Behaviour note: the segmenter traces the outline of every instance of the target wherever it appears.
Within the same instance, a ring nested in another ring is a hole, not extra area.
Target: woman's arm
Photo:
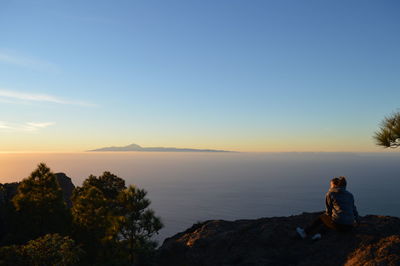
[[[354,196],[353,199],[353,212],[355,220],[357,223],[360,223],[360,218],[356,207],[354,203]]]
[[[331,217],[332,213],[332,201],[330,196],[332,195],[328,192],[326,195],[325,199],[326,213],[327,215]]]

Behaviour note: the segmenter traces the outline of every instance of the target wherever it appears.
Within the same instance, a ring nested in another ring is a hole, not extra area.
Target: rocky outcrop
[[[71,199],[73,191],[75,188],[74,184],[72,182],[71,178],[69,177],[64,173],[58,173],[54,174],[56,175],[58,182],[62,190],[64,200],[69,208],[73,206],[72,205]]]
[[[400,219],[395,217],[370,215],[362,217],[361,224],[352,231],[347,233],[341,233],[330,231],[323,235],[321,240],[315,241],[309,239],[303,240],[297,237],[294,229],[298,226],[304,227],[313,221],[320,213],[304,213],[296,216],[284,217],[263,218],[255,220],[243,220],[233,221],[213,220],[196,224],[185,231],[165,240],[163,244],[158,251],[159,264],[165,266],[248,266],[283,265],[346,265],[350,266],[357,265],[400,265]]]

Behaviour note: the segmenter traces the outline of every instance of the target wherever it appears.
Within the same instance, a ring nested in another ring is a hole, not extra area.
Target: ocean
[[[336,176],[346,176],[348,180],[348,190],[353,193],[360,215],[374,214],[400,216],[399,190],[400,186],[400,153],[232,153],[198,153],[148,152],[88,153],[38,154],[0,154],[0,183],[19,181],[30,174],[39,162],[44,162],[55,172],[65,172],[78,187],[89,174],[98,175],[105,171],[109,171],[126,180],[127,185],[134,184],[148,191],[148,197],[152,202],[151,207],[162,219],[165,225],[156,238],[160,243],[166,238],[186,229],[196,222],[214,219],[230,220],[292,215],[308,212],[320,211],[324,209],[324,198],[329,186],[330,179]]]

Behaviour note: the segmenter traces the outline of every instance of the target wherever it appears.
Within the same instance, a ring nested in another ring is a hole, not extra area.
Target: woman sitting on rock
[[[346,190],[347,181],[345,177],[340,177],[338,178],[333,178],[330,183],[330,188],[326,195],[326,212],[318,217],[311,225],[304,229],[297,227],[296,230],[300,237],[304,239],[309,235],[314,234],[312,238],[314,240],[320,239],[322,231],[328,228],[343,232],[351,230],[355,221],[359,225],[359,216],[354,202],[354,198],[352,194]]]

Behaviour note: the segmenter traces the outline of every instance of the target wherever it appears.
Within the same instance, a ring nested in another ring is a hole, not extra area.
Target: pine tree
[[[18,240],[23,242],[27,240],[34,239],[45,234],[54,233],[67,234],[70,228],[70,214],[63,199],[62,191],[55,176],[45,164],[41,162],[28,178],[24,179],[18,187],[17,194],[13,197],[12,201],[16,211],[17,225],[17,230],[16,235]]]
[[[108,172],[102,174],[104,175],[98,177],[91,175],[83,182],[82,187],[77,187],[74,192],[72,199],[73,204],[72,211],[74,230],[74,237],[78,242],[82,244],[86,254],[86,261],[88,264],[105,265],[146,265],[154,251],[156,246],[155,242],[151,241],[151,237],[159,231],[163,226],[159,217],[156,217],[153,211],[149,208],[150,202],[146,197],[147,192],[134,186],[126,188],[124,180]]]
[[[119,225],[120,241],[127,253],[130,265],[143,265],[147,255],[155,248],[156,244],[151,239],[152,236],[157,233],[163,226],[160,218],[155,216],[154,211],[148,208],[151,202],[146,197],[147,193],[144,189],[139,189],[134,186],[129,186],[129,188],[121,192],[119,198],[120,205],[122,206],[123,213],[121,217],[118,221]]]
[[[73,193],[72,202],[73,203],[72,210],[74,232],[74,236],[83,246],[87,254],[86,258],[89,263],[106,263],[106,260],[112,260],[116,251],[116,244],[118,233],[116,225],[116,221],[119,217],[120,208],[117,201],[119,193],[126,188],[124,180],[108,172],[104,172],[101,176],[97,177],[92,175],[87,178],[83,183],[82,187],[77,187]]]
[[[107,171],[102,174],[102,175],[98,177],[91,175],[85,180],[82,187],[86,187],[93,186],[101,190],[103,194],[107,199],[111,200],[115,200],[120,192],[126,188],[124,179],[121,178]]]
[[[385,118],[381,123],[381,125],[379,131],[375,132],[374,139],[375,137],[376,143],[376,144],[381,146],[395,148],[400,146],[400,112],[397,112],[390,116]]]
[[[88,259],[91,260],[98,256],[102,251],[102,241],[104,241],[106,237],[106,233],[110,223],[108,222],[109,211],[107,207],[107,202],[101,191],[95,187],[89,187],[85,188],[76,188],[74,192],[72,200],[73,202],[72,212],[73,222],[73,234],[75,239],[80,243],[82,243],[85,250],[88,256]]]

